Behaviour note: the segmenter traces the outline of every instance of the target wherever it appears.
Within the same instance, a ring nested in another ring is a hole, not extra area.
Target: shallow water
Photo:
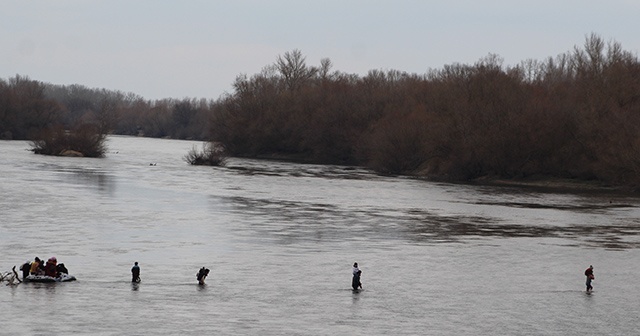
[[[552,335],[635,335],[639,327],[640,302],[635,294],[640,246],[639,199],[611,194],[540,193],[520,188],[470,186],[377,176],[359,168],[231,159],[226,168],[189,166],[181,159],[197,142],[123,137],[110,137],[106,159],[53,158],[32,154],[26,141],[0,141],[0,271],[7,271],[35,257],[56,256],[79,280],[71,283],[0,286],[1,334],[175,335],[196,332],[226,335]],[[364,290],[356,294],[350,290],[352,262],[360,263]],[[583,270],[591,263],[595,268],[594,294],[585,295]],[[196,285],[195,272],[204,265],[212,270],[205,287]],[[132,262],[140,261],[142,284],[129,283]]]

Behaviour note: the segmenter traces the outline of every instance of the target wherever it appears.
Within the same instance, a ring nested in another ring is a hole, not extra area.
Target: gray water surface
[[[32,154],[26,141],[0,141],[0,272],[34,258],[56,256],[79,280],[71,283],[0,286],[0,334],[27,335],[89,334],[94,335],[179,335],[184,334],[255,335],[637,335],[640,306],[636,285],[640,275],[640,203],[637,198],[610,194],[544,193],[518,188],[457,185],[391,177],[381,177],[356,167],[310,165],[230,158],[227,167],[188,166],[181,158],[198,142],[110,136],[107,156],[102,159],[49,157]],[[350,288],[352,262],[360,263],[364,291],[355,294]],[[595,268],[594,294],[585,295],[583,270],[592,263]],[[202,265],[212,269],[205,287],[198,286],[194,275]],[[129,272],[134,261],[140,262],[142,283],[132,286]]]

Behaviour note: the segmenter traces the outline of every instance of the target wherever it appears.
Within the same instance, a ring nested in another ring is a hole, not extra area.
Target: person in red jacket
[[[55,257],[52,257],[47,260],[45,267],[45,275],[48,276],[53,277],[53,278],[57,277],[57,271],[56,264],[57,266],[57,261]]]
[[[584,273],[586,277],[586,290],[587,292],[591,292],[593,289],[591,283],[595,278],[593,272],[593,266],[591,265],[586,269]]]

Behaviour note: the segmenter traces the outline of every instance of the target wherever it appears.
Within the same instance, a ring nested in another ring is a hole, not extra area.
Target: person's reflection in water
[[[139,289],[139,283],[137,282],[133,282],[131,283],[132,287],[131,290],[134,291],[138,291]]]

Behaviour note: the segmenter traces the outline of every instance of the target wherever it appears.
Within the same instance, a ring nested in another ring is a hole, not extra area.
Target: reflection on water
[[[75,283],[31,284],[0,288],[0,304],[4,313],[2,331],[11,334],[36,334],[173,335],[177,334],[318,335],[536,335],[635,334],[640,303],[633,296],[640,271],[631,266],[640,258],[640,202],[632,196],[561,192],[539,193],[526,189],[461,185],[379,176],[359,168],[230,158],[228,167],[191,167],[181,159],[197,142],[121,137],[111,137],[106,159],[55,158],[25,152],[26,143],[0,140],[0,251],[0,272],[35,256],[57,256],[78,279]],[[363,269],[364,291],[351,291],[351,266],[356,260]],[[595,294],[584,296],[584,267],[596,265]],[[143,283],[130,283],[131,262],[141,262]],[[198,286],[194,275],[202,265],[212,270],[205,286]],[[48,317],[46,328],[32,324],[33,317]]]
[[[515,223],[502,217],[466,215],[444,215],[438,212],[426,211],[422,209],[403,209],[379,207],[363,209],[346,208],[338,204],[249,198],[237,197],[217,197],[210,199],[214,204],[227,204],[229,210],[245,218],[248,223],[254,223],[247,229],[272,237],[280,244],[291,244],[306,241],[323,242],[338,241],[350,236],[367,237],[371,239],[382,236],[384,239],[428,243],[439,243],[464,242],[474,237],[529,238],[560,238],[574,240],[589,246],[615,249],[640,248],[640,222],[635,219],[626,219],[626,223],[597,222],[593,223],[563,224],[545,222]],[[629,204],[586,205],[582,204],[550,204],[507,202],[475,202],[471,204],[530,209],[540,209],[566,211],[577,211],[587,214],[607,214],[607,210],[636,208]],[[252,218],[260,218],[256,223]],[[364,221],[368,225],[359,225]]]
[[[580,241],[594,247],[600,247],[622,249],[640,247],[640,241],[624,241],[625,237],[637,238],[640,234],[640,225],[633,223],[629,225],[621,226],[605,224],[596,226],[581,225],[561,226],[547,225],[543,226],[523,225],[517,225],[506,223],[499,223],[498,220],[480,217],[450,217],[444,218],[427,214],[415,214],[418,221],[408,221],[409,237],[418,241],[440,241],[447,242],[462,241],[466,238],[473,237],[498,237],[511,238],[518,237],[541,238],[562,238]]]
[[[239,166],[231,165],[227,165],[227,169],[235,171],[242,175],[286,176],[293,177],[319,177],[325,179],[333,179],[331,178],[342,179],[366,180],[371,178],[371,172],[360,168],[347,166],[334,166],[328,165],[324,166],[316,165],[297,165],[296,169],[292,169],[291,164],[275,161],[270,161],[264,160],[261,165]]]
[[[62,169],[58,170],[65,181],[84,186],[93,186],[101,192],[112,195],[115,189],[115,183],[109,175],[96,170],[78,167],[67,169]]]
[[[633,205],[627,204],[616,204],[612,203],[600,204],[547,204],[533,203],[511,202],[477,202],[477,204],[482,205],[489,205],[513,207],[535,209],[545,209],[568,210],[572,210],[588,212],[595,212],[618,208],[626,208],[633,207]]]

